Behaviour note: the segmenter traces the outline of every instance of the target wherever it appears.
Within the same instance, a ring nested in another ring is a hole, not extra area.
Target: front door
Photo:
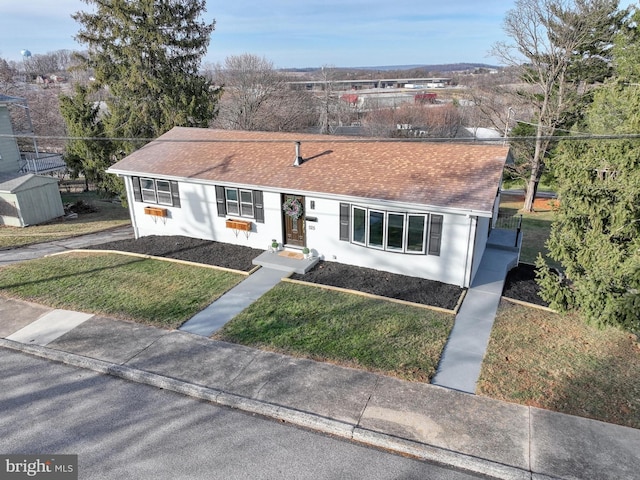
[[[305,201],[303,196],[287,195],[283,195],[283,205],[287,205],[285,209],[283,206],[284,223],[285,229],[285,243],[288,245],[303,247],[305,246],[304,213],[304,207]],[[294,213],[299,210],[299,216],[293,215],[290,213]]]

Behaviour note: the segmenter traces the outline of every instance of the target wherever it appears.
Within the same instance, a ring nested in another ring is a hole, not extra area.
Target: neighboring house
[[[21,99],[13,97],[0,96],[0,225],[17,226],[22,227],[45,222],[64,215],[64,211],[58,187],[58,182],[55,178],[42,176],[21,172],[22,166],[21,155],[14,134],[7,105]]]
[[[496,219],[503,167],[509,156],[508,146],[415,142],[304,134],[230,131],[177,127],[113,165],[108,171],[124,178],[132,221],[136,237],[151,235],[181,235],[267,249],[273,239],[292,249],[308,248],[325,260],[378,269],[468,287],[473,279],[486,245],[491,226]]]

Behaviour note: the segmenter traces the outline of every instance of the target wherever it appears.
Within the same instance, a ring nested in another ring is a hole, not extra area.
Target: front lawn
[[[435,373],[439,359],[453,324],[454,316],[422,308],[398,304],[386,301],[304,285],[282,282],[235,318],[214,336],[218,339],[295,356],[300,356],[378,372],[414,381],[428,382]]]
[[[576,315],[561,315],[503,301],[494,324],[476,393],[498,399],[633,427],[640,428],[640,345],[635,335],[611,327],[599,328],[587,324]]]
[[[137,321],[165,328],[176,328],[212,302],[243,279],[243,275],[208,268],[114,254],[97,254],[75,253],[43,258],[0,268],[0,294],[35,302],[57,308],[75,310]]]

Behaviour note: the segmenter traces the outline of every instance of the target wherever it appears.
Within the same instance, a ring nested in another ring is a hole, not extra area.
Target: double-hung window
[[[176,181],[172,181],[141,177],[132,177],[133,192],[135,201],[176,207],[180,207],[180,202],[178,184]]]
[[[253,192],[250,190],[246,190],[226,187],[225,190],[226,212],[231,215],[238,215],[245,217],[254,218],[254,205]]]
[[[167,205],[172,206],[172,200],[171,185],[169,181],[163,180],[156,180],[155,183],[156,183],[157,203],[163,205]]]
[[[396,212],[392,212],[356,206],[351,207],[351,242],[366,247],[401,253],[439,255],[440,253],[443,215]],[[341,219],[341,224],[348,224],[348,219]],[[341,240],[349,240],[346,235],[341,234]],[[341,209],[341,217],[347,214],[345,209]]]
[[[252,218],[259,223],[264,223],[263,191],[253,190],[231,187],[215,186],[218,216],[224,217],[228,215],[238,216],[248,218]]]

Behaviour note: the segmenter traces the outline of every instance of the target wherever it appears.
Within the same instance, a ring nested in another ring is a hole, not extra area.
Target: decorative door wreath
[[[301,203],[294,197],[289,197],[284,203],[282,207],[285,214],[292,218],[294,220],[296,220],[302,216],[303,211],[303,207]]]

